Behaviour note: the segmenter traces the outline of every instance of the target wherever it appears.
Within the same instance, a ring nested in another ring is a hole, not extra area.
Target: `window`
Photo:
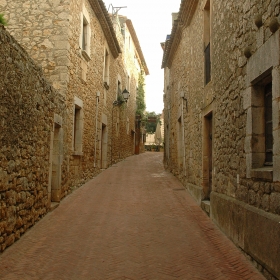
[[[82,111],[83,103],[80,99],[76,97],[74,99],[74,116],[73,135],[73,146],[74,154],[77,155],[81,155],[82,153],[82,143],[83,123],[83,109]]]
[[[109,54],[107,50],[108,49],[105,49],[104,60],[104,86],[108,91],[109,87]]]
[[[83,10],[81,14],[81,30],[79,44],[83,58],[87,61],[91,60],[90,59],[90,42],[91,38],[90,19],[89,14],[86,9],[84,5],[83,8]]]
[[[272,152],[273,146],[272,123],[272,85],[271,81],[272,79],[271,74],[252,86],[252,93],[252,136],[251,140],[252,146],[252,168],[259,168],[267,166],[272,166],[273,160],[273,156]]]
[[[210,0],[208,0],[204,8],[204,49],[205,73],[205,85],[207,85],[211,80],[211,9]]]
[[[273,142],[272,115],[272,83],[268,83],[264,88],[264,111],[265,119],[264,117],[265,125],[265,161],[264,165],[273,165]]]
[[[82,50],[87,51],[88,39],[88,23],[85,17],[83,17],[83,23],[82,38]]]

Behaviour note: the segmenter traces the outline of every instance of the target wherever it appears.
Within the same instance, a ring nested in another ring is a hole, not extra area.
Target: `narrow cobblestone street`
[[[131,157],[111,167],[64,199],[56,209],[45,217],[31,229],[17,242],[0,255],[0,279],[71,279],[75,280],[84,279],[104,280],[109,279],[149,279],[153,280],[182,279],[265,279],[243,255],[218,229],[196,203],[175,177],[163,169],[162,158],[162,153],[147,153]]]

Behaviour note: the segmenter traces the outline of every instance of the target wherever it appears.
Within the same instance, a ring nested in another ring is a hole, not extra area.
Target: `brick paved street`
[[[175,177],[164,170],[162,163],[162,153],[147,153],[137,156],[133,156],[111,167],[76,191],[61,202],[59,207],[45,217],[17,242],[0,255],[0,279],[71,279],[75,280],[86,279],[102,280],[109,279],[145,279],[158,280],[177,279],[249,279],[256,280],[264,278],[239,251],[217,228],[195,202]]]

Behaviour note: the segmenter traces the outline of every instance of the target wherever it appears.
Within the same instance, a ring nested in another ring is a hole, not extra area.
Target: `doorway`
[[[107,147],[108,137],[107,126],[104,124],[102,124],[101,141],[101,167],[102,169],[106,169],[107,167]]]
[[[54,202],[59,202],[61,198],[61,172],[62,144],[62,137],[61,126],[55,122],[54,127],[53,141],[52,146],[53,146],[52,153],[52,161],[51,174],[51,201]]]
[[[204,117],[203,138],[203,188],[204,200],[210,200],[210,195],[212,190],[213,172],[212,173],[213,165],[212,156],[213,152],[213,148],[212,144],[213,138],[213,116],[212,112],[211,112]]]

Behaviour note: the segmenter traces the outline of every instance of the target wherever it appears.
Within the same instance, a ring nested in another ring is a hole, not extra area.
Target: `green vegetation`
[[[157,125],[160,121],[160,118],[161,114],[157,114],[154,112],[146,112],[145,119],[147,120],[145,121],[146,123],[145,125],[146,133],[152,134],[155,133]]]
[[[4,19],[4,14],[0,14],[0,24],[1,24],[5,26],[7,25],[7,22],[5,18]]]
[[[146,108],[145,99],[145,89],[144,91],[145,82],[143,74],[143,70],[139,75],[138,83],[138,87],[136,99],[136,107],[137,105],[136,111],[136,115],[137,119],[141,122],[141,126],[146,128],[146,133],[152,134],[155,133],[158,121],[159,123],[161,114],[157,114],[154,112],[145,112]]]
[[[145,82],[143,74],[143,71],[141,71],[140,75],[139,73],[138,83],[138,87],[136,99],[136,116],[140,116],[140,119],[143,119],[145,112],[146,107],[145,100],[145,89],[144,91]]]

